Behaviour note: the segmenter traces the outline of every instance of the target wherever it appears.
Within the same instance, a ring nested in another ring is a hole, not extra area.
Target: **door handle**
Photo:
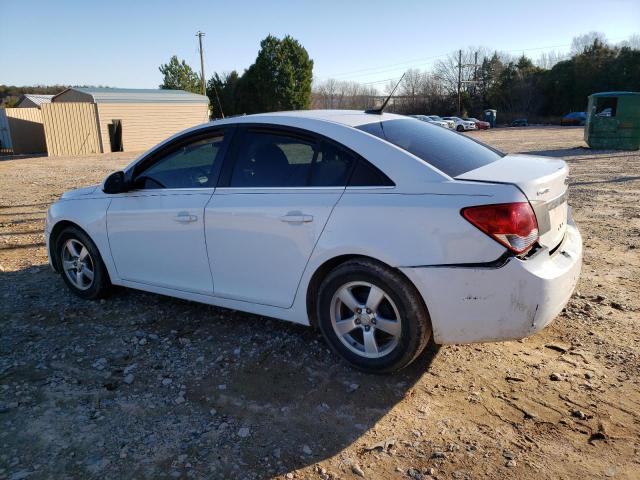
[[[189,223],[197,221],[198,218],[197,215],[192,215],[187,212],[181,212],[175,217],[175,221],[179,222],[180,223]]]
[[[280,217],[281,221],[289,223],[308,223],[313,221],[313,216],[304,214],[297,212],[293,212],[286,215]]]

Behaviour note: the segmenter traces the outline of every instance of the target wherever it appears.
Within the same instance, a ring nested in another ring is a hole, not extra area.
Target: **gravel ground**
[[[42,233],[45,210],[64,190],[98,182],[108,172],[128,164],[133,154],[111,154],[73,158],[24,158],[0,162],[0,479],[73,478],[344,478],[512,478],[537,479],[640,478],[640,154],[636,152],[592,151],[584,147],[580,128],[527,128],[475,132],[471,135],[509,152],[526,152],[565,158],[571,166],[571,203],[585,242],[585,260],[578,290],[556,322],[536,336],[521,341],[479,345],[431,347],[413,366],[397,375],[386,376],[365,375],[347,367],[327,349],[318,331],[280,321],[119,288],[109,299],[94,303],[70,295],[60,278],[47,267]]]

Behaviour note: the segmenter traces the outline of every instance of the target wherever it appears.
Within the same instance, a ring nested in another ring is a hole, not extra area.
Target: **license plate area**
[[[565,202],[550,210],[549,211],[550,229],[550,233],[554,233],[555,235],[562,234],[566,228],[567,220],[567,216],[568,206],[566,200]]]

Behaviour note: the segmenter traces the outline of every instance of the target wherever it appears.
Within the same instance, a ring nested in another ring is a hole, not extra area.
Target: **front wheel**
[[[462,132],[464,131],[464,127],[462,125],[458,125],[456,128],[456,129],[458,132]]]
[[[58,270],[61,274],[65,283],[74,294],[86,299],[97,299],[107,295],[111,286],[107,270],[93,241],[80,229],[73,227],[68,227],[59,234],[56,242],[58,265]]]
[[[398,272],[369,259],[358,259],[346,262],[331,271],[320,286],[317,316],[322,333],[332,349],[353,366],[362,370],[381,373],[399,370],[410,364],[425,348],[431,335],[430,319],[415,287]]]

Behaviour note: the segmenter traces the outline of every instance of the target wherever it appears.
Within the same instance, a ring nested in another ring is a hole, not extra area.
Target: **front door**
[[[107,229],[111,251],[118,274],[124,280],[185,291],[209,294],[213,294],[213,283],[210,271],[204,234],[204,209],[213,194],[223,154],[224,132],[212,132],[203,137],[179,140],[154,155],[150,162],[145,164],[144,159],[133,175],[134,190],[123,194],[115,195],[107,211]]]
[[[351,154],[312,136],[280,128],[246,127],[239,134],[232,151],[233,165],[227,179],[223,178],[206,208],[205,217],[207,247],[214,281],[214,294],[221,297],[286,308],[292,306],[298,285],[308,260],[333,208],[343,193],[353,161]]]

